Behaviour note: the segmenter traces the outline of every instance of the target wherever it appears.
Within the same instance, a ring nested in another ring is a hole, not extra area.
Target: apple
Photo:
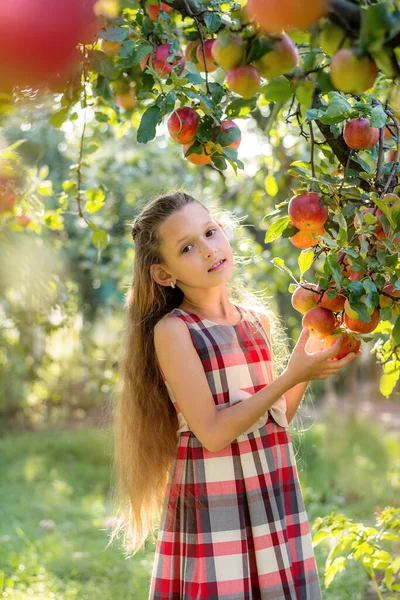
[[[322,307],[316,307],[312,308],[305,313],[302,320],[302,324],[303,328],[308,328],[311,334],[318,338],[323,338],[332,333],[336,326],[336,318],[332,311]]]
[[[386,283],[383,287],[381,291],[387,293],[396,298],[400,298],[400,290],[396,289],[391,283]],[[391,306],[392,306],[393,302],[393,299],[388,297],[383,294],[380,294],[379,298],[380,300],[379,305],[380,303],[380,307]]]
[[[336,297],[332,299],[328,297],[327,291],[329,290],[325,290],[322,295],[317,305],[330,310],[335,313],[343,310],[346,298],[342,295],[336,291]],[[318,286],[317,290],[320,292],[323,290]],[[330,287],[334,287],[334,283],[333,285]]]
[[[321,196],[314,192],[308,192],[292,197],[288,206],[288,214],[293,225],[299,229],[319,230],[324,225],[328,217],[328,207],[322,204],[321,203]]]
[[[393,162],[397,160],[397,149],[391,149],[388,155],[388,162]]]
[[[332,82],[337,89],[345,93],[359,94],[371,88],[374,84],[378,73],[378,69],[374,60],[369,56],[358,56],[354,50],[350,48],[342,48],[335,53],[331,61],[331,66],[330,75]]]
[[[298,0],[248,0],[246,7],[246,11],[250,17],[258,22],[263,30],[269,33],[281,32],[282,29],[307,29],[320,18],[326,14],[328,8],[328,4],[327,0],[309,0],[305,3]]]
[[[212,54],[214,59],[218,64],[220,66],[227,71],[234,67],[238,66],[242,62],[245,50],[245,44],[241,36],[224,29],[224,31],[219,34],[212,47]]]
[[[220,129],[222,130],[226,130],[231,128],[234,127],[239,129],[237,124],[233,121],[228,119],[221,121],[221,125]],[[223,146],[226,148],[232,148],[236,149],[240,146],[241,140],[241,136],[239,133],[239,137],[233,142],[227,146]]]
[[[14,193],[10,191],[3,191],[1,192],[0,193],[0,214],[5,212],[12,211],[16,200],[16,197]]]
[[[291,303],[294,309],[303,314],[304,314],[310,309],[315,307],[318,297],[317,293],[316,295],[317,288],[316,284],[310,283],[305,283],[304,287],[300,285],[296,287],[292,295],[291,299]],[[311,289],[304,289],[307,288],[313,288]]]
[[[229,70],[227,74],[226,81],[227,84],[230,89],[239,95],[245,98],[250,98],[256,94],[259,90],[261,85],[260,75],[255,67],[251,65],[244,65],[235,67]]]
[[[207,39],[204,43],[204,50],[206,59],[206,63],[204,63],[203,48],[200,42],[198,46],[196,52],[196,57],[198,62],[198,66],[200,71],[206,71],[205,64],[209,73],[214,71],[220,66],[215,60],[213,56],[212,50],[214,45],[215,45],[216,39]]]
[[[137,105],[137,101],[135,93],[133,90],[129,90],[125,92],[117,95],[116,94],[115,100],[116,104],[120,107],[126,110],[129,110],[133,108]]]
[[[371,148],[379,141],[380,133],[379,128],[370,127],[370,119],[362,117],[360,118],[354,118],[349,120],[344,127],[343,136],[346,143],[349,147],[358,150]]]
[[[15,220],[21,227],[25,227],[31,222],[31,218],[27,215],[26,214],[22,214],[17,216],[16,216]]]
[[[166,77],[174,68],[176,73],[181,76],[186,61],[180,49],[176,54],[178,57],[172,63],[168,60],[171,56],[170,52],[171,44],[160,44],[155,51],[150,53],[140,60],[140,67],[144,70],[148,63],[161,77]]]
[[[103,39],[101,39],[101,49],[103,52],[109,56],[114,56],[118,55],[119,48],[121,47],[122,43],[123,42],[116,42],[110,41]]]
[[[358,319],[352,319],[345,311],[344,316],[344,320],[347,327],[349,330],[360,333],[370,333],[376,328],[379,323],[380,317],[380,310],[377,308],[375,308],[371,316],[371,322],[366,323]]]
[[[177,109],[173,112],[168,120],[167,124],[170,135],[175,141],[181,144],[188,144],[192,142],[195,136],[200,120],[198,113],[193,108],[187,107]]]
[[[203,165],[211,163],[212,161],[210,154],[206,151],[208,150],[206,143],[202,148],[202,153],[200,154],[193,153],[188,156],[185,156],[187,152],[191,145],[192,144],[187,144],[183,146],[183,152],[186,159],[194,164],[199,165]]]
[[[318,238],[326,233],[327,233],[323,226],[316,230],[311,230],[308,228],[301,229],[295,234],[289,238],[292,244],[298,248],[302,249],[306,249],[318,244]]]
[[[290,73],[297,65],[299,56],[297,48],[295,44],[287,34],[282,34],[282,36],[275,42],[271,51],[265,54],[257,60],[254,61],[254,65],[261,76],[270,79],[285,74]]]
[[[189,41],[185,49],[184,56],[187,61],[197,63],[197,58],[196,54],[197,52],[197,48],[201,42],[199,41],[201,40],[195,40],[193,41]]]
[[[337,328],[329,335],[324,338],[325,349],[331,348],[336,342],[337,338],[343,335],[343,338],[339,349],[337,353],[333,358],[338,360],[345,357],[351,352],[356,353],[359,351],[361,345],[361,341],[356,339],[351,333],[339,328]]]
[[[6,90],[15,85],[37,88],[46,83],[48,79],[57,75],[61,77],[70,72],[77,55],[75,51],[78,43],[94,44],[96,31],[100,28],[98,18],[94,12],[95,0],[56,0],[14,0],[10,1],[0,1],[0,52],[3,59],[0,65],[0,88]],[[78,60],[82,60],[81,54]]]
[[[321,32],[319,38],[319,43],[322,50],[327,54],[331,56],[335,54],[339,49],[339,47],[346,33],[344,29],[343,29],[335,23],[329,21],[324,27]],[[341,47],[346,48],[351,46],[351,40],[347,37],[343,43]]]
[[[153,20],[158,20],[159,6],[158,0],[153,1],[151,0],[150,1],[146,3],[145,9],[148,16]],[[161,7],[162,11],[166,12],[170,12],[174,8],[162,2]]]
[[[384,131],[384,139],[390,139],[394,136],[393,135],[391,131],[387,125],[386,124]]]

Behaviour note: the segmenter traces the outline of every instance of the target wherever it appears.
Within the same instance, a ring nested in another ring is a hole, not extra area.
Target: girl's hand
[[[293,385],[302,382],[325,379],[338,371],[360,355],[361,351],[354,353],[350,353],[342,359],[336,360],[332,360],[339,350],[343,336],[340,336],[332,347],[326,350],[321,350],[311,353],[307,353],[313,346],[308,329],[303,329],[294,348],[284,373],[294,382]],[[314,343],[314,347],[320,348],[323,344],[319,341]]]

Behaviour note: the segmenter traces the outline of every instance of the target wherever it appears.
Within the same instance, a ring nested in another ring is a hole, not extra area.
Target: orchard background
[[[395,505],[400,484],[399,394],[400,296],[400,145],[400,8],[397,2],[310,0],[300,6],[295,0],[234,2],[209,1],[19,0],[0,6],[0,51],[8,59],[0,64],[0,278],[1,282],[0,377],[0,441],[4,475],[0,495],[8,514],[0,526],[0,583],[4,598],[146,598],[154,550],[151,544],[128,564],[117,547],[104,549],[112,517],[108,496],[111,444],[108,410],[117,376],[116,364],[125,293],[131,281],[134,250],[128,226],[145,201],[178,185],[219,209],[232,211],[242,219],[238,232],[231,232],[231,246],[242,259],[236,270],[253,289],[268,290],[273,305],[284,317],[290,341],[296,341],[304,321],[323,344],[330,344],[338,329],[347,333],[342,353],[360,344],[363,354],[339,378],[313,383],[295,419],[293,433],[301,482],[311,522],[324,599],[400,597],[400,511]]]

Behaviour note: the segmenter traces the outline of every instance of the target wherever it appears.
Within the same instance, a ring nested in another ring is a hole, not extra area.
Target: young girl
[[[276,377],[269,326],[277,322],[272,311],[243,285],[231,284],[235,258],[222,223],[216,220],[203,203],[182,191],[152,200],[136,218],[132,230],[135,246],[134,279],[127,300],[127,326],[118,399],[115,409],[115,462],[119,480],[114,493],[120,517],[110,539],[123,532],[124,549],[132,555],[142,548],[150,532],[156,545],[148,600],[320,600],[321,594],[309,525],[300,487],[289,427],[310,380],[325,379],[355,358],[353,353],[340,360],[331,360],[340,346],[340,340],[329,350],[314,352],[307,330],[303,330],[285,368]],[[157,541],[153,531],[160,520]]]

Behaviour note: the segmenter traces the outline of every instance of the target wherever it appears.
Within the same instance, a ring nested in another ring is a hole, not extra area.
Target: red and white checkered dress
[[[156,546],[148,600],[321,600],[322,596],[307,515],[303,501],[292,444],[285,412],[286,402],[283,395],[252,427],[219,452],[209,452],[191,431],[180,410],[163,375],[171,399],[178,414],[179,422],[176,462],[170,476]],[[237,306],[242,320],[236,325],[221,325],[177,308],[169,312],[184,320],[189,329],[193,343],[200,357],[218,410],[222,410],[240,401],[244,401],[273,380],[270,343],[261,322],[254,311]]]

